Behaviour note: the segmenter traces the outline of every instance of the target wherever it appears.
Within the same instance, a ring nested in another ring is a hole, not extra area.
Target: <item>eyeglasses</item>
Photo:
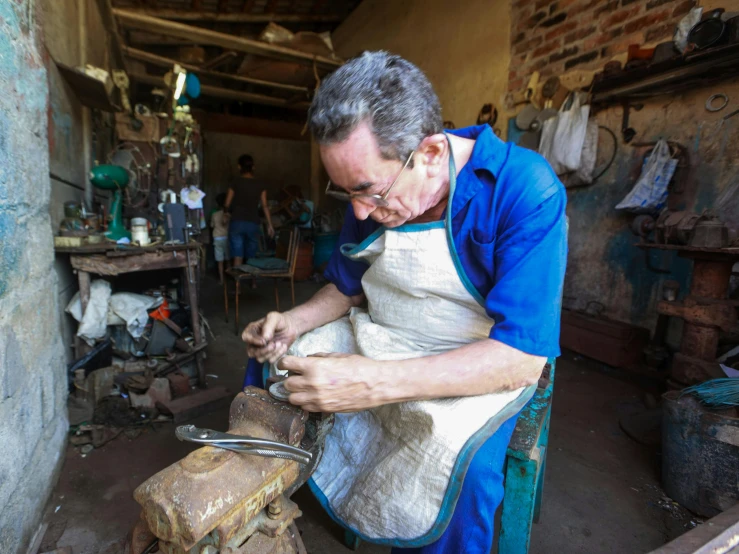
[[[349,193],[332,187],[332,183],[329,179],[325,193],[328,195],[343,201],[351,201],[356,199],[376,207],[384,207],[388,206],[387,198],[392,188],[398,181],[410,162],[415,151],[412,151],[404,165],[401,171],[393,182],[383,194]]]

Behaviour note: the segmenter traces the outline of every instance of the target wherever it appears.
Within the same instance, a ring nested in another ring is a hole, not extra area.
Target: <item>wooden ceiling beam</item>
[[[199,75],[207,76],[249,84],[268,87],[278,90],[282,90],[305,95],[310,94],[310,90],[306,87],[280,83],[225,73],[211,70],[203,69],[195,65],[189,64],[141,50],[126,46],[124,46],[123,51],[126,56],[132,59],[149,63],[161,67],[172,68],[174,64],[178,64],[187,70]]]
[[[293,110],[305,111],[310,107],[310,102],[302,102],[290,103],[284,99],[271,96],[228,89],[206,85],[201,85],[201,95],[224,99],[248,102],[256,104],[275,106]],[[129,78],[137,82],[159,87],[166,86],[163,77],[139,73],[130,73]]]
[[[200,68],[204,70],[211,70],[238,56],[237,52],[231,51],[225,51],[220,54],[209,60],[200,65]]]
[[[134,14],[176,21],[195,21],[229,23],[251,23],[260,24],[272,22],[279,23],[339,23],[345,18],[341,15],[333,13],[325,14],[304,14],[270,13],[250,14],[251,7],[246,3],[244,9],[248,7],[249,11],[220,13],[212,11],[194,11],[166,9],[130,9],[124,10]],[[120,9],[116,11],[125,11]]]
[[[217,46],[230,50],[263,56],[269,58],[309,65],[315,64],[325,69],[334,69],[340,66],[343,62],[322,56],[315,56],[308,53],[284,47],[223,33],[145,15],[128,10],[114,9],[114,13],[121,25],[154,33],[158,33],[183,39],[190,40],[196,44]]]

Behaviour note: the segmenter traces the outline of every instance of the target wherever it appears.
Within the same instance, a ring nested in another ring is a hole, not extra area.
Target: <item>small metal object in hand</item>
[[[207,446],[211,446],[247,454],[291,460],[303,464],[311,463],[312,453],[290,445],[264,439],[229,434],[208,429],[202,429],[192,425],[177,426],[176,435],[179,440],[193,442]]]
[[[271,396],[277,400],[285,402],[289,402],[290,392],[286,388],[283,380],[278,382],[274,383],[270,386],[268,391]]]

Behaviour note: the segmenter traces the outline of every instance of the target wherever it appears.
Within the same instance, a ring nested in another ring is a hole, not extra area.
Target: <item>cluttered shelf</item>
[[[701,50],[683,56],[676,53],[663,59],[655,59],[656,53],[652,52],[652,62],[637,58],[633,62],[645,62],[638,65],[621,69],[619,61],[611,69],[607,65],[603,72],[596,76],[590,89],[593,104],[605,104],[635,98],[658,95],[686,89],[692,86],[706,86],[706,80],[717,80],[736,76],[739,72],[739,42],[724,46]]]

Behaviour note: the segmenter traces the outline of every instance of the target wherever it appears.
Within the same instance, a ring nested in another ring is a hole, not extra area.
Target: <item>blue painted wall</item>
[[[615,206],[631,189],[639,173],[645,151],[623,143],[620,138],[622,108],[614,107],[596,114],[596,121],[614,131],[619,138],[618,151],[615,162],[606,174],[592,186],[568,190],[570,227],[570,253],[565,288],[564,306],[584,310],[589,302],[596,301],[606,306],[603,314],[618,320],[653,328],[656,321],[656,303],[661,297],[661,284],[668,279],[679,281],[682,293],[686,291],[690,283],[691,263],[673,253],[652,251],[648,253],[634,246],[639,240],[629,229],[633,214],[615,210]],[[638,133],[633,143],[654,141],[662,137],[678,142],[689,148],[694,164],[695,193],[682,208],[698,211],[709,208],[735,227],[739,227],[739,193],[731,194],[731,186],[737,183],[739,150],[735,146],[739,137],[739,117],[719,129],[719,118],[739,106],[735,105],[723,113],[714,114],[704,111],[705,99],[718,90],[726,92],[730,98],[739,98],[739,83],[735,80],[710,89],[700,89],[647,101],[640,112],[631,111],[630,124]],[[601,132],[599,161],[607,161],[612,151],[612,139]],[[723,196],[729,199],[720,206],[717,201]]]

